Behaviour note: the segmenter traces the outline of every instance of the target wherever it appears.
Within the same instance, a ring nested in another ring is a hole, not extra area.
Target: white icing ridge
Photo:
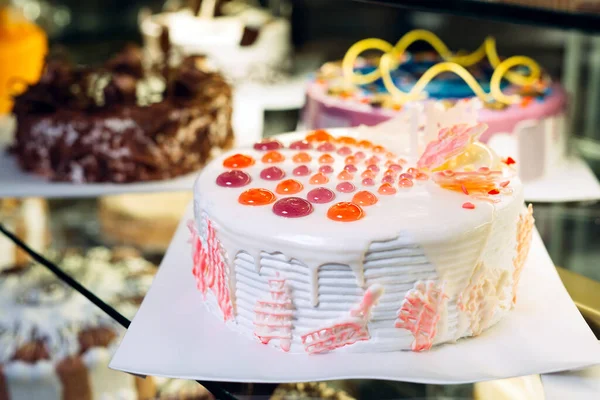
[[[343,167],[343,158],[336,157],[329,183],[321,185],[334,191],[337,199],[327,204],[313,204],[314,212],[306,217],[293,219],[280,217],[272,213],[272,205],[252,207],[240,205],[237,200],[240,193],[250,188],[262,187],[274,192],[277,183],[260,179],[260,171],[271,165],[260,163],[263,153],[250,149],[238,149],[224,155],[206,167],[197,180],[194,191],[195,219],[201,237],[205,219],[209,218],[215,228],[229,267],[229,280],[235,320],[226,324],[249,337],[253,337],[256,300],[265,298],[269,292],[268,280],[280,274],[290,287],[294,308],[291,353],[305,352],[300,339],[302,334],[328,325],[346,315],[350,309],[361,301],[365,288],[380,284],[384,291],[368,325],[371,338],[336,350],[354,352],[375,352],[409,350],[413,341],[412,332],[394,327],[397,314],[408,292],[421,280],[443,283],[448,302],[438,324],[433,344],[449,342],[477,333],[470,326],[466,327],[465,313],[457,305],[460,294],[469,286],[476,266],[481,263],[501,276],[510,275],[501,281],[499,292],[512,283],[513,259],[516,253],[516,223],[523,204],[522,186],[517,178],[511,178],[512,194],[498,194],[496,204],[471,198],[463,194],[443,189],[430,180],[423,182],[417,180],[411,189],[401,189],[393,196],[378,196],[379,203],[364,208],[366,215],[362,220],[346,223],[331,221],[325,215],[328,208],[339,201],[350,201],[354,193],[346,194],[334,190],[339,181],[334,177]],[[257,161],[255,165],[244,169],[252,178],[252,182],[243,188],[225,188],[215,185],[216,176],[227,169],[222,167],[223,159],[235,153],[250,155]],[[306,189],[296,196],[304,197],[313,186],[308,183],[309,177],[292,176],[291,171],[296,165],[289,160],[299,150],[279,149],[287,160],[276,165],[286,171],[287,177],[300,181]],[[481,330],[493,325],[504,315],[506,310],[500,308],[490,315],[486,314]],[[350,136],[375,140],[372,136],[349,129],[330,130],[334,136]],[[319,165],[316,160],[324,153],[308,150],[314,161],[306,163],[316,173]],[[376,191],[378,186],[361,187],[360,167],[353,182],[359,190]],[[207,304],[214,313],[221,314],[210,293]],[[467,200],[475,203],[476,209],[466,210],[461,206]],[[300,139],[299,135],[281,136],[284,143]]]

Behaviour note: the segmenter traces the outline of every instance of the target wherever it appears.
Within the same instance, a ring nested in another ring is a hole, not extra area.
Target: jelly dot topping
[[[350,173],[354,173],[358,171],[357,167],[352,164],[347,164],[346,166],[345,164],[344,170],[349,172]]]
[[[282,143],[276,140],[272,139],[265,139],[261,141],[254,144],[253,148],[256,150],[261,151],[268,151],[280,149],[284,147]]]
[[[321,144],[317,147],[317,151],[325,152],[329,152],[337,150],[336,149],[336,148],[333,144],[329,142],[326,142]]]
[[[385,156],[387,157],[385,158],[391,159],[396,158],[396,154],[395,154],[392,152],[387,152]]]
[[[365,170],[361,175],[362,178],[374,178],[376,174],[373,171],[369,170]]]
[[[357,162],[356,158],[353,156],[349,156],[345,158],[345,164],[356,164]]]
[[[298,176],[306,176],[310,174],[312,172],[311,171],[308,166],[304,165],[302,165],[297,167],[292,171],[293,175]]]
[[[415,178],[418,180],[425,180],[429,179],[429,177],[426,173],[420,172],[418,172]]]
[[[462,208],[467,209],[475,209],[475,205],[473,203],[469,202],[465,202],[464,204],[463,202]]]
[[[366,166],[367,165],[376,164],[380,162],[381,161],[379,157],[375,156],[373,156],[371,157],[365,161]]]
[[[337,150],[337,154],[344,156],[347,156],[351,154],[352,152],[351,148],[346,146],[343,146]]]
[[[317,173],[310,178],[309,182],[312,184],[324,184],[328,182],[329,180],[326,175],[325,175],[321,173]]]
[[[327,217],[335,221],[345,222],[349,222],[356,221],[360,219],[365,215],[362,209],[359,205],[349,202],[340,202],[330,207],[327,213]]]
[[[241,154],[235,154],[223,160],[223,166],[227,168],[237,169],[240,168],[245,168],[253,165],[255,162],[253,158],[249,156]]]
[[[361,191],[356,193],[353,197],[352,202],[361,206],[368,206],[376,204],[378,202],[378,198],[372,193],[368,191]]]
[[[407,164],[407,160],[403,158],[399,158],[397,162],[399,164],[403,166]]]
[[[346,145],[355,145],[357,141],[355,140],[357,139],[350,137],[346,136],[342,136],[337,139],[337,141],[338,143]]]
[[[401,188],[409,188],[413,186],[413,181],[409,179],[404,178],[400,178],[398,183]]]
[[[266,189],[257,188],[253,188],[248,190],[241,193],[238,199],[239,203],[244,204],[242,205],[259,206],[266,205],[272,203],[276,200],[276,196],[270,191]]]
[[[395,188],[389,183],[384,183],[379,187],[378,192],[379,193],[383,195],[392,195],[396,193],[397,192]]]
[[[390,163],[388,166],[386,162],[386,167],[389,167],[387,168],[398,172],[402,171],[402,166],[398,164]]]
[[[378,166],[374,164],[371,164],[367,166],[367,169],[375,173],[379,172],[380,170]]]
[[[366,140],[362,140],[357,143],[357,146],[360,148],[369,148],[373,146],[371,142]]]
[[[336,186],[336,190],[343,193],[351,193],[355,191],[356,189],[354,185],[352,183],[348,182],[341,182]]]
[[[311,142],[328,142],[333,140],[333,138],[329,133],[324,130],[316,130],[306,136],[306,141]]]
[[[326,174],[330,174],[334,172],[333,167],[332,167],[329,165],[324,165],[319,168],[319,172]]]
[[[381,182],[385,184],[390,184],[394,183],[395,180],[393,176],[389,175],[385,175],[382,179]]]
[[[251,177],[246,173],[242,171],[238,170],[232,170],[221,173],[216,179],[216,185],[224,187],[232,187],[232,188],[245,186],[251,181]]]
[[[322,187],[318,187],[308,192],[307,196],[307,200],[313,203],[321,204],[330,202],[335,199],[335,193],[331,190],[327,188]]]
[[[393,177],[397,175],[397,171],[391,169],[387,169],[384,173],[384,175],[389,175]]]
[[[362,184],[365,186],[371,186],[375,185],[375,181],[371,178],[366,178],[362,180]]]
[[[288,179],[279,183],[275,189],[276,193],[289,195],[298,193],[303,190],[303,185],[299,182],[293,179]]]
[[[324,155],[320,156],[318,160],[320,164],[331,164],[336,160],[329,154],[322,154]]]
[[[412,167],[407,169],[407,173],[412,175],[415,176],[416,176],[416,175],[418,171],[416,168],[412,168]]]
[[[355,153],[354,156],[356,160],[364,160],[366,157],[365,153],[361,151],[359,151]]]
[[[291,218],[298,218],[306,216],[312,213],[313,207],[310,202],[301,198],[297,197],[289,197],[278,200],[273,206],[273,212],[277,215],[282,217]]]
[[[377,145],[373,147],[372,150],[375,153],[381,153],[385,152],[385,148],[383,146]]]
[[[265,169],[261,171],[260,176],[262,179],[266,180],[275,181],[280,180],[285,176],[285,172],[281,169],[277,167],[273,166]]]
[[[301,141],[296,141],[290,144],[289,148],[293,150],[307,150],[312,149],[312,145],[308,142],[304,140],[299,140]]]
[[[309,162],[313,159],[312,158],[308,153],[304,152],[302,152],[295,154],[292,158],[293,162],[298,163],[304,163]]]
[[[286,159],[285,158],[280,152],[276,151],[268,151],[262,158],[262,162],[267,163],[277,163],[282,162]]]
[[[354,179],[353,178],[353,174],[345,170],[344,170],[338,174],[337,178],[340,180],[346,181]]]
[[[414,179],[414,175],[413,175],[409,173],[403,173],[398,176],[402,179],[408,179],[410,180]]]

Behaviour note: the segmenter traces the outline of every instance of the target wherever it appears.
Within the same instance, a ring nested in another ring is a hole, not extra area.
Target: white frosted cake
[[[145,48],[150,59],[155,62],[164,56],[161,50],[161,36],[166,27],[171,44],[176,52],[186,55],[205,55],[214,62],[221,72],[235,83],[249,82],[270,83],[279,81],[288,75],[292,65],[291,26],[287,19],[274,15],[264,8],[256,7],[241,1],[196,0],[196,10],[189,8],[155,14],[145,14],[140,16],[140,27],[144,40]]]
[[[469,126],[462,124],[441,130],[433,141],[416,145],[417,133],[390,137],[358,129],[344,129],[285,135],[224,154],[206,167],[197,179],[194,191],[195,222],[190,223],[196,284],[212,312],[242,334],[290,352],[314,354],[330,351],[383,352],[406,350],[420,351],[465,337],[476,336],[499,321],[514,305],[519,279],[528,252],[533,222],[531,209],[524,209],[522,187],[513,167],[505,164],[488,148],[477,140],[486,128],[483,124]]]

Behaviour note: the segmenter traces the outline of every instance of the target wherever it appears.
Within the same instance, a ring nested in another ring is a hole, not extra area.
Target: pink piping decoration
[[[278,339],[282,350],[288,352],[291,346],[293,307],[289,293],[287,288],[285,279],[276,278],[268,280],[270,291],[270,298],[266,300],[258,300],[254,309],[255,313],[255,318],[254,323],[255,327],[254,334],[263,344],[267,344],[273,339]]]
[[[517,252],[516,256],[513,260],[514,269],[513,274],[513,304],[516,304],[516,296],[518,284],[530,249],[532,234],[534,225],[533,210],[531,203],[528,207],[527,211],[524,215],[520,215],[517,224],[517,246],[516,250]]]
[[[469,126],[466,124],[460,124],[447,128],[441,129],[438,134],[438,138],[427,144],[426,148],[417,163],[418,169],[433,169],[440,166],[449,160],[459,155],[471,144],[478,139],[481,134],[487,129],[487,125],[482,122],[474,126]]]

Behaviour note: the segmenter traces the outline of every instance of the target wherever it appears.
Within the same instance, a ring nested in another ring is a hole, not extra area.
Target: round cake
[[[287,19],[275,16],[265,9],[252,6],[243,1],[200,0],[191,2],[191,7],[152,15],[148,13],[142,14],[140,23],[146,50],[150,59],[155,61],[161,58],[160,41],[164,28],[168,30],[170,38],[175,48],[182,54],[203,54],[213,61],[222,73],[235,83],[255,82],[260,83],[273,83],[281,80],[288,75],[292,65],[291,26]]]
[[[30,399],[42,400],[143,399],[155,398],[156,390],[151,378],[145,380],[109,369],[108,364],[119,338],[124,331],[114,320],[81,295],[63,284],[42,266],[34,265],[23,270],[3,272],[0,276],[0,400]],[[50,255],[50,259],[56,259],[63,268],[94,293],[128,317],[132,318],[151,283],[156,267],[128,251],[111,251],[102,247],[89,250],[85,256],[71,253],[62,258]]]
[[[565,124],[567,96],[562,86],[543,74],[536,62],[524,56],[514,56],[502,61],[497,54],[494,38],[488,38],[480,48],[471,54],[452,53],[439,38],[430,32],[419,30],[407,33],[395,46],[378,39],[367,39],[352,45],[342,62],[331,62],[324,65],[309,84],[307,90],[307,100],[303,116],[305,126],[309,129],[320,129],[378,124],[402,113],[407,103],[416,103],[425,108],[428,101],[425,97],[451,104],[463,101],[479,102],[475,118],[489,126],[481,138],[504,157],[512,156],[527,161],[527,168],[518,169],[522,179],[529,180],[543,177],[562,165],[567,155],[567,134]],[[416,41],[424,41],[432,45],[435,51],[410,54],[405,50]],[[369,50],[382,50],[386,53],[382,57],[359,58],[360,53]],[[428,118],[425,111],[421,119]]]
[[[522,186],[513,168],[500,160],[488,147],[476,140],[486,130],[483,124],[470,126],[463,124],[440,130],[438,137],[428,143],[420,143],[418,153],[413,146],[418,133],[386,135],[365,129],[346,129],[286,135],[227,153],[210,163],[197,178],[194,191],[195,222],[190,223],[195,282],[211,311],[240,333],[291,352],[315,354],[330,351],[378,352],[408,350],[420,351],[465,337],[476,336],[496,323],[513,307],[519,278],[527,256],[533,223],[531,208],[524,210]]]

